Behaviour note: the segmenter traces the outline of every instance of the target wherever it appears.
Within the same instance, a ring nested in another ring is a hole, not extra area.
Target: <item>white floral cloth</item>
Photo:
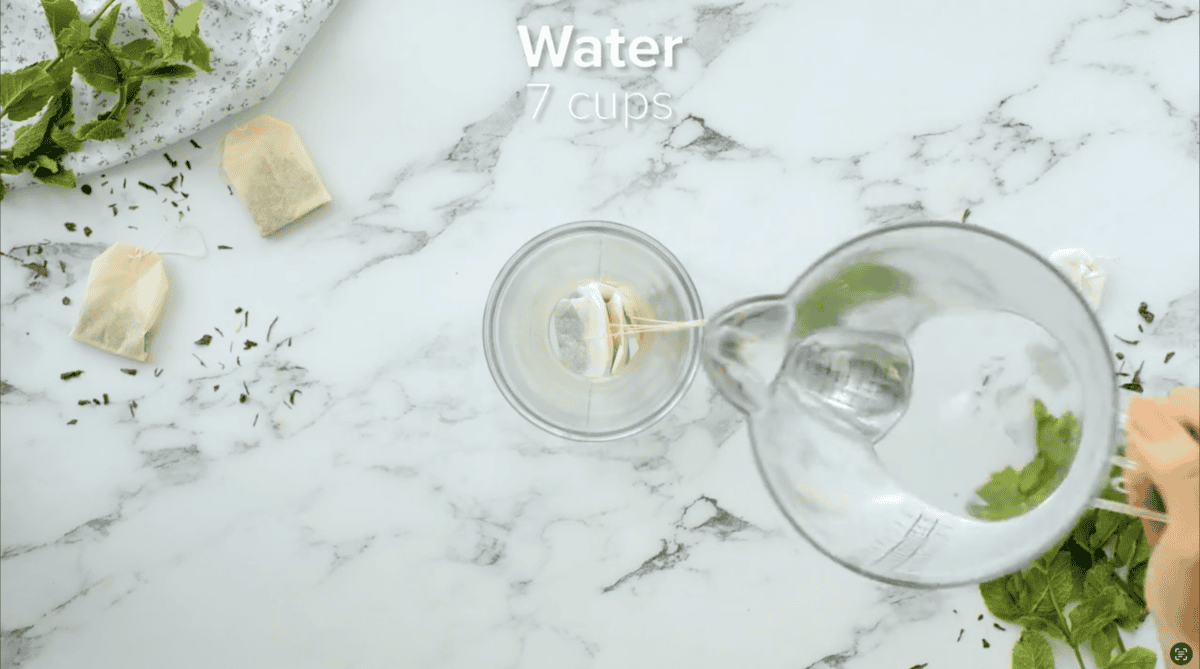
[[[336,6],[339,0],[206,0],[199,21],[200,35],[210,48],[213,73],[198,72],[194,78],[177,81],[146,81],[128,112],[125,139],[86,142],[82,150],[64,157],[64,164],[81,177],[173,144],[202,130],[229,115],[261,102],[273,92],[287,71]],[[11,72],[57,54],[41,4],[35,0],[0,0],[3,19],[0,23],[0,71]],[[74,104],[76,127],[93,119],[115,102],[117,94],[99,94],[76,75]],[[112,43],[120,45],[142,36],[158,41],[133,0],[123,0],[120,18]],[[40,114],[25,122],[0,121],[0,146],[12,146],[16,127],[34,122]],[[89,21],[105,0],[76,0],[84,19]],[[11,189],[37,183],[29,173],[2,177]],[[167,18],[171,19],[174,9],[167,3]],[[175,0],[180,7],[190,4],[190,0]]]

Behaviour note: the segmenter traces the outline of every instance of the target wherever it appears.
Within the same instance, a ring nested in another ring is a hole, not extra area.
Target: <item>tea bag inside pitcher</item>
[[[240,197],[259,227],[260,235],[266,237],[332,200],[299,136],[291,125],[267,115],[263,115],[231,131],[225,138],[222,168],[236,194]]]
[[[169,287],[165,265],[161,256],[124,242],[118,242],[108,249],[93,262],[88,280],[86,294],[79,318],[70,335],[73,339],[137,361],[147,361],[152,333],[164,309]]]

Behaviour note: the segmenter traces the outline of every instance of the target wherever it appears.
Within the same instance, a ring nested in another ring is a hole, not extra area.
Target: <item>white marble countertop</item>
[[[170,149],[140,159],[85,180],[93,194],[39,187],[13,192],[0,206],[0,343],[2,347],[0,564],[4,668],[145,667],[577,667],[1008,668],[1019,629],[994,627],[975,586],[917,592],[870,582],[824,559],[790,527],[759,481],[744,423],[701,373],[678,408],[649,432],[616,444],[579,444],[551,437],[525,422],[497,392],[482,354],[480,327],[485,298],[500,267],[530,237],[566,221],[604,218],[637,227],[664,243],[687,267],[710,314],[738,298],[782,290],[822,252],[860,232],[905,220],[960,218],[1007,234],[1046,254],[1066,246],[1114,257],[1100,317],[1108,333],[1142,341],[1125,351],[1152,395],[1200,382],[1197,2],[932,3],[540,3],[343,1],[270,99]],[[172,293],[148,363],[134,363],[69,340],[92,259],[116,240],[151,246],[181,217],[208,240],[207,258],[167,257]],[[326,212],[264,240],[217,170],[223,134],[263,112],[296,125],[335,199]],[[574,25],[578,35],[683,36],[672,68],[528,68],[516,25]],[[571,95],[616,93],[669,94],[670,119],[577,121],[566,110]],[[187,196],[145,190],[182,173]],[[1126,644],[1158,648],[1152,618]],[[1075,666],[1074,654],[1055,640],[1059,667]],[[1158,316],[1139,332],[1140,301]],[[540,92],[527,83],[552,84],[536,121]]]

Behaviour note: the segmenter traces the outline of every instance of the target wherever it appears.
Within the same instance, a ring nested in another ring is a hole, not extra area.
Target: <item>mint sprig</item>
[[[13,146],[0,150],[0,173],[16,175],[29,170],[37,181],[65,188],[75,188],[76,175],[62,164],[63,157],[82,148],[84,141],[102,141],[123,138],[125,113],[146,80],[193,78],[197,71],[187,63],[211,73],[210,50],[199,35],[198,21],[204,3],[200,0],[177,10],[169,23],[162,0],[136,0],[139,7],[160,41],[140,38],[123,45],[111,44],[122,6],[110,0],[86,24],[73,0],[40,0],[58,52],[56,58],[35,63],[14,72],[0,74],[0,116],[20,123],[42,113],[41,118],[16,130]],[[102,93],[117,94],[113,106],[74,130],[72,74]],[[8,189],[0,179],[0,201]]]
[[[1047,636],[1056,638],[1070,646],[1083,669],[1081,648],[1087,646],[1101,669],[1153,669],[1157,658],[1153,651],[1140,647],[1126,649],[1118,630],[1135,631],[1149,615],[1145,603],[1144,585],[1151,549],[1139,518],[1095,508],[1085,511],[1074,528],[1041,557],[1023,569],[979,585],[986,608],[997,618],[1025,628],[1013,649],[1013,669],[1054,669],[1053,653]],[[1010,467],[995,474],[978,492],[988,505],[970,505],[969,512],[975,517],[988,520],[1004,520],[1026,512],[1048,497],[1064,478],[1079,440],[1079,421],[1069,412],[1055,418],[1039,400],[1033,407],[1037,423],[1037,456],[1018,472]],[[1100,497],[1125,503],[1126,496],[1108,484]],[[1120,475],[1121,467],[1111,467],[1109,478]],[[1067,615],[1064,611],[1075,602],[1079,603]]]

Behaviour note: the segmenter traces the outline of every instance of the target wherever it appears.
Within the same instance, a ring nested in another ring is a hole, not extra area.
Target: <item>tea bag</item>
[[[637,349],[638,335],[624,333],[621,328],[632,324],[631,310],[636,308],[636,299],[630,290],[599,282],[592,282],[582,286],[570,297],[561,301],[553,314],[553,343],[561,361],[570,370],[590,378],[600,378],[616,374],[629,364]]]
[[[266,237],[332,200],[299,136],[291,125],[267,115],[263,115],[229,132],[225,139],[222,167],[236,194],[240,197],[259,227],[260,235]]]
[[[1097,261],[1102,257],[1094,258],[1083,249],[1073,248],[1058,250],[1051,254],[1050,258],[1083,293],[1087,298],[1093,309],[1098,309],[1102,298],[1106,279],[1106,273]]]
[[[70,334],[73,339],[137,361],[147,361],[152,333],[163,311],[169,287],[165,265],[161,256],[124,242],[118,242],[105,251],[93,262],[88,280],[86,294],[78,321]]]

